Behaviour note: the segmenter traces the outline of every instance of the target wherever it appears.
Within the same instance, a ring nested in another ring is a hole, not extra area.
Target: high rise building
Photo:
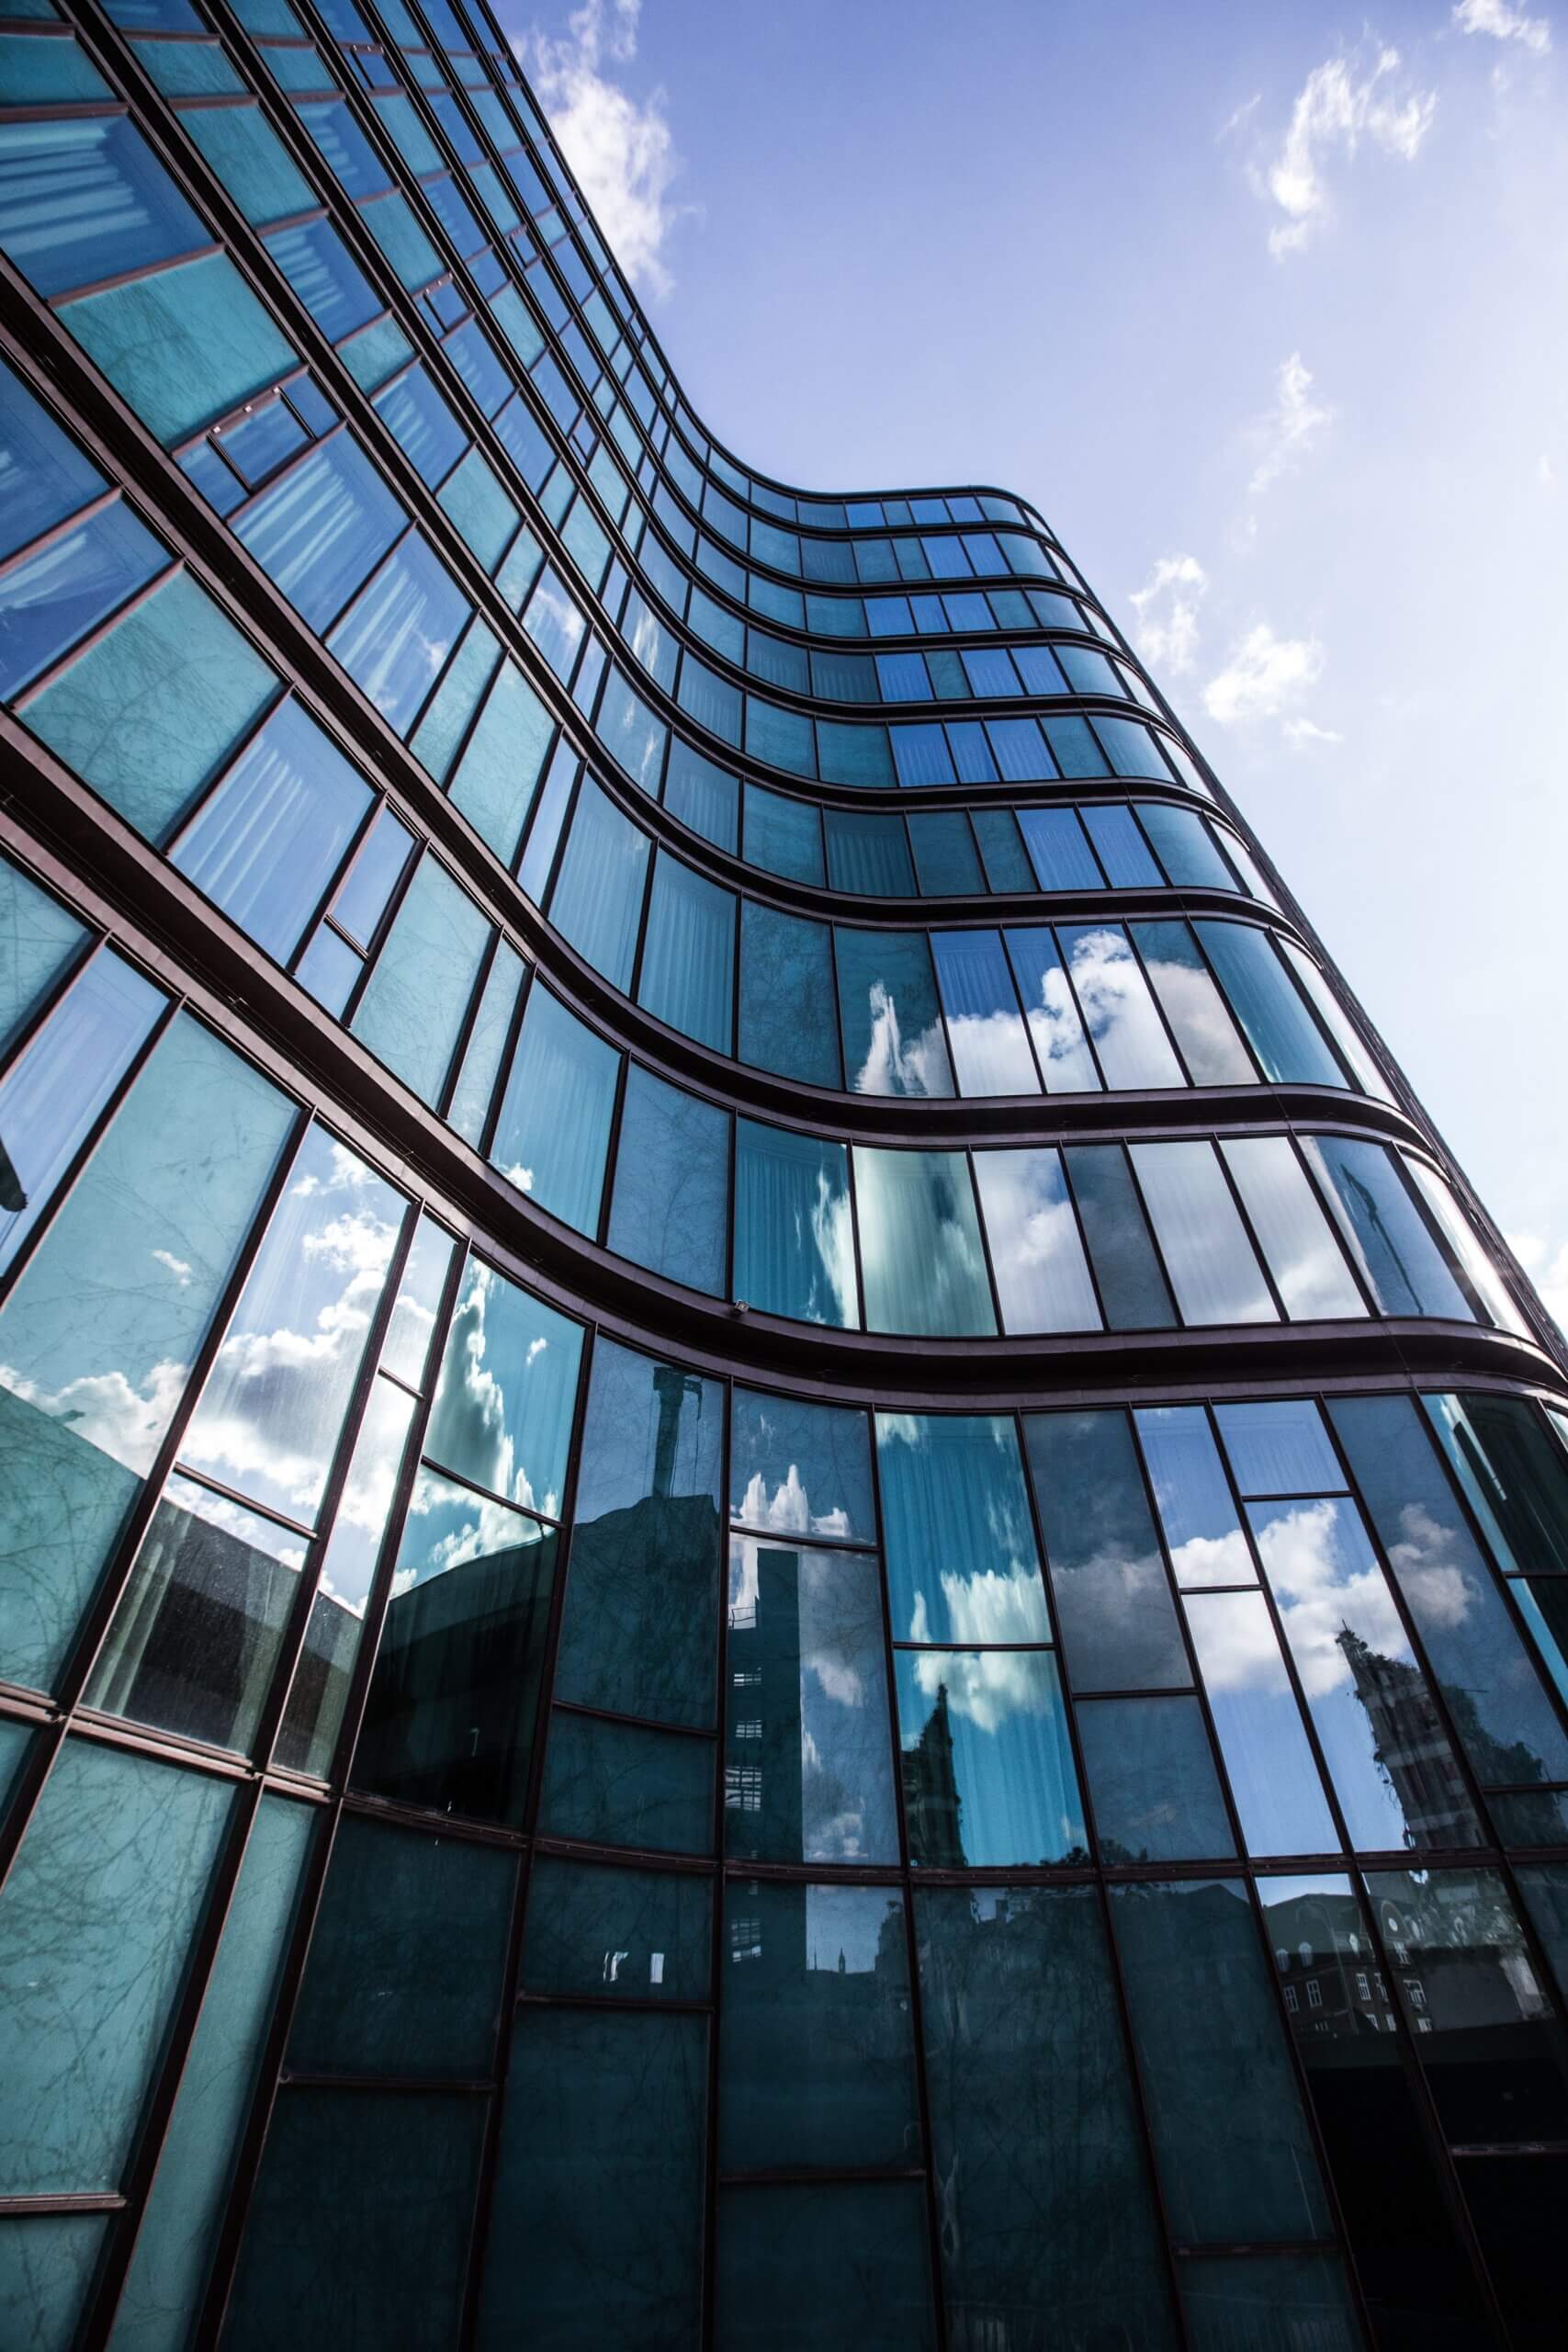
[[[1523,2352],[1562,2340],[1555,2233],[1568,2180],[1568,1363],[1557,1334],[1241,817],[1034,506],[1000,490],[797,492],[743,467],[697,423],[480,0],[17,0],[0,32],[0,2345],[133,2352]]]

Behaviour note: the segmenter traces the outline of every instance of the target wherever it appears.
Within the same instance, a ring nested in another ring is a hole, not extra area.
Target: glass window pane
[[[107,486],[105,478],[8,366],[0,365],[0,551],[2,560],[85,504]],[[24,46],[20,41],[6,40],[7,59]],[[24,45],[29,51],[43,45],[29,41]],[[66,44],[50,44],[51,49],[65,49]]]
[[[815,1535],[829,1541],[874,1543],[876,1531],[871,1485],[869,1435],[865,1416],[858,1411],[807,1403],[792,1397],[738,1387],[731,1392],[730,1516],[738,1521],[772,1532]]]
[[[920,1889],[914,1902],[934,2171],[942,2186],[942,2265],[953,2344],[999,2346],[1052,2313],[1063,2345],[1126,2344],[1145,2352],[1169,2352],[1178,2341],[1169,2305],[1164,2245],[1147,2169],[1100,1905],[1090,1887]]]
[[[1374,1851],[1416,1845],[1444,1847],[1483,1843],[1461,1774],[1387,1585],[1353,1503],[1344,1497],[1290,1503],[1252,1503],[1247,1515],[1354,1846]]]
[[[474,2078],[489,2075],[492,2066],[517,1858],[504,1849],[391,1826],[345,1814],[337,1828],[289,2039],[288,2066],[301,2074]]]
[[[863,895],[904,898],[916,896],[914,873],[901,818],[830,809],[826,812],[825,824],[830,887],[835,890]]]
[[[1096,892],[1107,887],[1103,875],[1075,808],[1023,808],[1016,813],[1040,889],[1047,891]]]
[[[1529,1569],[1568,1577],[1568,1461],[1524,1398],[1472,1392],[1460,1396],[1427,1396],[1422,1400],[1449,1462],[1483,1525],[1500,1566],[1508,1575]]]
[[[548,1856],[538,1857],[530,1874],[522,1977],[525,1991],[606,1999],[704,2001],[708,1996],[712,1969],[712,1880],[705,1876],[586,1865]]]
[[[1215,982],[1197,949],[1187,924],[1177,922],[1134,922],[1129,927],[1155,991],[1196,1086],[1248,1085],[1256,1083],[1256,1069],[1238,1036]]]
[[[1131,1145],[1134,1166],[1183,1317],[1189,1324],[1274,1322],[1278,1315],[1212,1143],[1201,1141]]]
[[[1085,1022],[1110,1087],[1140,1089],[1184,1086],[1186,1082],[1123,932],[1111,927],[1062,926],[1057,933]]]
[[[928,2352],[934,2342],[923,2194],[917,2183],[871,2181],[732,2188],[720,2193],[717,2301],[721,2340],[739,2352],[764,2352],[764,2347],[830,2337],[871,2352]]]
[[[430,1458],[462,1477],[527,1509],[559,1516],[581,1345],[581,1329],[475,1258],[469,1258],[451,1324],[424,1447]]]
[[[1190,1593],[1183,1598],[1186,1618],[1248,1852],[1255,1857],[1338,1851],[1339,1844],[1266,1602],[1261,1592]]]
[[[722,2173],[792,2168],[900,2167],[919,2161],[921,2139],[911,2036],[908,1953],[902,1898],[890,1888],[730,1881],[726,1894],[720,2056],[718,2163]]]
[[[118,1114],[0,1313],[0,1434],[14,1471],[0,1510],[0,1657],[9,1679],[47,1686],[62,1661],[101,1566],[180,1400],[189,1369],[294,1116],[294,1106],[184,1013],[161,1038]]]
[[[1025,1416],[1024,1432],[1063,1644],[1076,1690],[1190,1688],[1191,1676],[1126,1416],[1121,1410],[1053,1413]]]
[[[1280,1400],[1215,1407],[1220,1430],[1240,1493],[1249,1498],[1286,1495],[1314,1495],[1346,1491],[1347,1482],[1317,1408],[1310,1399]]]
[[[747,1063],[810,1083],[838,1089],[841,1075],[830,933],[828,925],[792,916],[748,899],[742,908],[739,1056]]]
[[[1111,1329],[1161,1329],[1175,1326],[1177,1316],[1145,1218],[1124,1150],[1120,1145],[1065,1147],[1064,1158],[1082,1223],[1106,1320]]]
[[[1135,1408],[1134,1417],[1179,1588],[1253,1584],[1258,1581],[1252,1556],[1240,1525],[1206,1414],[1201,1407]]]
[[[12,565],[0,579],[0,693],[13,698],[42,671],[168,564],[167,551],[123,501],[115,501]]]
[[[1200,1704],[1196,1699],[1086,1699],[1077,1705],[1077,1718],[1101,1860],[1107,1864],[1230,1858],[1235,1851]]]
[[[1515,1304],[1497,1269],[1444,1177],[1412,1152],[1403,1151],[1398,1155],[1431,1216],[1480,1301],[1483,1318],[1528,1340],[1535,1336]]]
[[[793,1133],[740,1118],[737,1121],[733,1295],[751,1307],[796,1319],[855,1329],[861,1319],[844,1145],[814,1136]]]
[[[962,931],[933,933],[931,944],[960,1091],[967,1096],[1039,1092],[1039,1080],[998,932]]]
[[[0,1049],[8,1047],[22,1022],[89,935],[85,926],[17,866],[0,857]]]
[[[539,1206],[592,1238],[597,1237],[606,1154],[620,1061],[617,1051],[577,1018],[538,981],[532,987],[490,1150],[493,1163]]]
[[[1100,1329],[1101,1319],[1058,1151],[1043,1147],[974,1154],[981,1206],[1005,1327],[1009,1332],[1043,1332]]]
[[[591,778],[584,778],[549,908],[552,923],[589,963],[623,992],[630,989],[649,848],[649,839],[615,807]]]
[[[821,886],[825,879],[819,812],[813,804],[774,792],[748,781],[745,786],[744,814],[745,821],[744,854],[749,863],[790,878]]]
[[[424,1102],[434,1107],[440,1099],[492,929],[485,915],[432,854],[421,859],[378,953],[351,1023],[354,1034]]]
[[[660,849],[656,859],[637,1001],[656,1017],[721,1053],[731,1052],[737,902],[734,893],[701,876]]]
[[[122,114],[66,119],[14,120],[6,124],[0,152],[5,161],[7,199],[0,205],[0,245],[38,292],[47,297],[130,272],[213,242],[207,228],[186,201],[137,129]]]
[[[408,519],[397,497],[355,440],[344,432],[321,444],[246,508],[232,525],[237,536],[311,629],[325,630],[401,533]]]
[[[1303,1148],[1324,1185],[1330,1207],[1353,1260],[1382,1313],[1395,1316],[1437,1317],[1473,1323],[1475,1317],[1400,1174],[1398,1165],[1384,1146],[1344,1136],[1303,1136]]]
[[[233,1790],[222,1781],[84,1740],[66,1739],[46,1783],[0,1900],[0,2194],[116,2193],[205,1902],[208,1884],[230,1816]]]
[[[1227,2352],[1243,2343],[1256,2352],[1293,2352],[1304,2335],[1315,2352],[1359,2352],[1362,2338],[1340,2259],[1330,2254],[1297,2254],[1229,2258],[1209,2257],[1182,2261],[1179,2272],[1183,2312],[1191,2352]]]
[[[876,1429],[890,1605],[895,1640],[981,1644],[1051,1641],[1051,1627],[1013,1421],[1007,1416],[878,1414]]]
[[[662,1081],[634,1061],[627,1068],[607,1244],[612,1250],[677,1282],[716,1295],[724,1291],[728,1215],[729,1115],[720,1108]]]
[[[1170,2227],[1179,2243],[1196,2245],[1326,2238],[1331,2226],[1308,2128],[1246,1887],[1238,1881],[1113,1887],[1111,1906]]]
[[[1164,803],[1136,803],[1136,814],[1172,884],[1178,888],[1211,888],[1235,893],[1236,882],[1214,844],[1214,840],[1202,818],[1196,811]]]
[[[1086,1861],[1087,1840],[1055,1658],[1049,1650],[901,1651],[895,1652],[905,1814],[911,1861],[918,1867],[963,1869]]]
[[[549,1835],[639,1850],[706,1854],[714,1849],[716,1741],[602,1719],[558,1706],[551,1713],[539,1827]]]
[[[1362,1090],[1378,1100],[1393,1102],[1394,1096],[1319,967],[1292,941],[1280,937],[1278,943],[1300,985],[1333,1040],[1341,1057]],[[1276,903],[1254,868],[1247,876],[1258,894],[1271,904]],[[1238,844],[1232,844],[1233,854],[1247,855]]]
[[[1368,1311],[1290,1139],[1281,1136],[1222,1139],[1221,1149],[1292,1319],[1309,1319],[1361,1317]]]
[[[715,1722],[717,1645],[723,1400],[719,1384],[601,1340],[597,1344],[582,1440],[571,1561],[554,1690],[557,1698],[654,1721],[707,1728]]]
[[[529,2007],[519,2012],[502,2119],[477,2337],[484,2352],[512,2352],[521,2338],[542,2352],[569,2352],[585,2343],[674,2346],[689,2343],[700,2330],[704,2235],[707,2020],[698,2016]]]
[[[485,1129],[501,1065],[512,1031],[519,997],[527,975],[527,966],[504,938],[496,944],[448,1103],[446,1120],[465,1140],[478,1147]]]
[[[879,1567],[871,1554],[794,1548],[739,1533],[730,1536],[727,1664],[726,1847],[731,1857],[778,1861],[897,1862],[897,1857]]]
[[[857,1146],[853,1151],[867,1329],[933,1336],[993,1335],[996,1328],[967,1162],[963,1153],[891,1150]]]
[[[400,737],[407,734],[472,616],[472,606],[417,530],[408,532],[337,624],[326,642],[343,666]]]
[[[1007,930],[1005,939],[1047,1093],[1099,1091],[1101,1082],[1054,937],[1047,928]]]
[[[948,1096],[953,1088],[925,933],[863,933],[836,926],[834,937],[847,1080],[851,1091],[886,1095]]]
[[[1269,935],[1252,924],[1200,920],[1195,926],[1202,949],[1213,967],[1236,1020],[1269,1080],[1316,1084],[1343,1089],[1346,1079],[1274,951]]]

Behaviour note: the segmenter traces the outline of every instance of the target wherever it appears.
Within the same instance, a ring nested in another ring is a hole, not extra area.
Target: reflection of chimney
[[[660,1365],[654,1369],[653,1384],[660,1401],[660,1417],[654,1464],[652,1490],[654,1497],[668,1498],[671,1493],[675,1465],[675,1453],[682,1402],[687,1394],[700,1395],[701,1380],[672,1366]]]

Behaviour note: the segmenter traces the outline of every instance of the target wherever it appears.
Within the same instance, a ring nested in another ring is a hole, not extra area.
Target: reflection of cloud
[[[804,1547],[791,1554],[797,1563],[796,1607],[798,1611],[799,1657],[803,1692],[807,1677],[814,1678],[823,1695],[837,1705],[858,1711],[867,1703],[867,1684],[857,1660],[867,1655],[868,1645],[880,1645],[879,1613],[874,1600],[863,1623],[860,1603],[875,1578],[875,1563]],[[755,1620],[760,1601],[759,1550],[778,1548],[761,1539],[731,1536],[728,1605],[732,1623]]]
[[[1041,972],[1038,1002],[1025,1005],[1032,1039],[1041,1060],[1047,1091],[1098,1091],[1100,1086],[1065,970],[1055,961]]]
[[[1271,1620],[1261,1595],[1235,1595],[1192,1605],[1189,1616],[1199,1649],[1203,1683],[1210,1698],[1253,1691],[1289,1696],[1289,1688]]]
[[[521,1519],[500,1503],[468,1492],[423,1472],[417,1479],[408,1515],[410,1523],[435,1512],[454,1517],[457,1521],[414,1558],[407,1558],[408,1536],[391,1585],[392,1599],[466,1563],[503,1552],[536,1532],[533,1523]]]
[[[175,1277],[179,1288],[188,1287],[193,1274],[193,1268],[189,1261],[179,1259],[167,1250],[158,1248],[151,1253],[154,1261],[164,1266]]]
[[[1036,1091],[1036,1080],[1018,1013],[1000,1010],[987,1014],[948,1013],[954,1059],[960,1071],[964,1093],[972,1097]]]
[[[1218,1537],[1192,1536],[1172,1549],[1172,1557],[1179,1585],[1184,1588],[1254,1583],[1255,1579],[1251,1558],[1243,1534],[1237,1529]]]
[[[1350,1683],[1350,1668],[1337,1640],[1347,1624],[1383,1657],[1408,1661],[1410,1652],[1393,1596],[1349,1503],[1327,1498],[1258,1514],[1255,1529],[1268,1579],[1286,1623],[1292,1653],[1309,1700]]]
[[[792,1461],[784,1479],[769,1494],[767,1482],[761,1472],[753,1473],[746,1488],[739,1514],[745,1521],[783,1533],[847,1538],[851,1532],[848,1515],[840,1505],[822,1514],[813,1513],[798,1465]]]
[[[1049,1710],[1049,1681],[1039,1670],[1037,1652],[924,1652],[915,1657],[915,1679],[922,1693],[934,1702],[940,1686],[946,1685],[951,1713],[967,1720],[982,1732],[996,1734],[1012,1716],[1046,1714]]]
[[[919,1096],[946,1096],[952,1090],[946,1053],[940,1024],[935,1023],[905,1044],[896,1001],[882,980],[872,982],[868,993],[871,1025],[866,1057],[853,1080],[854,1090],[872,1093]]]
[[[470,1260],[463,1294],[453,1317],[426,1447],[432,1455],[519,1504],[555,1515],[559,1506],[553,1493],[536,1500],[525,1468],[516,1465],[504,1390],[487,1361],[486,1306],[502,1279],[475,1260]]]
[[[1014,1644],[1040,1641],[1047,1627],[1039,1573],[1032,1567],[1015,1566],[1006,1573],[991,1569],[966,1576],[940,1571],[940,1586],[947,1611],[951,1639],[961,1644]],[[919,1644],[931,1641],[925,1593],[917,1592],[907,1638]]]
[[[1391,1566],[1423,1631],[1431,1625],[1449,1630],[1463,1625],[1478,1596],[1462,1557],[1452,1556],[1459,1540],[1457,1530],[1434,1520],[1422,1504],[1402,1506],[1399,1515],[1400,1540],[1389,1547]]]
[[[188,1365],[163,1361],[151,1368],[139,1390],[118,1371],[81,1377],[51,1393],[7,1365],[0,1365],[0,1383],[21,1401],[70,1426],[73,1434],[139,1475],[146,1476],[189,1376]]]
[[[852,1326],[858,1321],[858,1296],[852,1219],[847,1188],[831,1189],[825,1172],[818,1170],[817,1198],[812,1212],[812,1241],[833,1298],[835,1322]]]

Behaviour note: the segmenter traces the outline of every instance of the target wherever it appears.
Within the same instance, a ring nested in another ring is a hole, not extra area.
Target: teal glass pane
[[[918,1892],[915,1914],[933,2167],[946,2188],[941,2261],[953,2343],[1006,2341],[1018,2314],[1060,2314],[1062,2342],[1087,2350],[1098,2341],[1170,2352],[1179,2342],[1169,2300],[1163,2237],[1148,2170],[1100,1904],[1092,1888],[982,1886]]]
[[[704,877],[660,849],[656,858],[637,1000],[654,1016],[723,1054],[731,1050],[737,900],[733,892]]]
[[[337,1828],[288,2043],[288,2066],[301,2074],[464,2079],[487,2076],[492,2069],[517,1860],[505,1849],[344,1816]]]
[[[1348,1081],[1265,933],[1252,924],[1200,920],[1195,926],[1205,955],[1214,968],[1232,1012],[1269,1080],[1317,1084],[1343,1090]]]
[[[863,2352],[930,2352],[935,2341],[923,2190],[919,2183],[872,2181],[721,2188],[718,2215],[717,2327],[729,2352],[773,2352],[773,2347],[834,2340]]]
[[[560,1512],[581,1344],[581,1328],[474,1257],[468,1261],[449,1330],[423,1450],[430,1458],[459,1476],[524,1507],[555,1517]]]
[[[630,988],[649,850],[649,838],[613,805],[597,785],[585,775],[550,902],[549,914],[555,927],[593,967],[623,992]]]
[[[371,804],[371,788],[297,700],[290,696],[276,708],[171,850],[171,861],[258,944],[282,963],[288,961]]]
[[[911,1860],[917,1867],[953,1869],[1043,1865],[1088,1860],[1088,1843],[1056,1661],[1050,1650],[898,1650],[895,1656],[905,1816]]]
[[[36,1001],[51,984],[88,935],[84,925],[10,861],[0,857],[0,1049],[6,1046]]]
[[[902,898],[916,896],[914,872],[901,818],[831,809],[826,812],[825,825],[830,884],[834,889],[854,894]]]
[[[1190,2352],[1228,2352],[1243,2343],[1254,2352],[1293,2352],[1305,2336],[1316,2352],[1359,2352],[1363,2340],[1340,2258],[1332,2253],[1185,2259],[1178,2267],[1182,2306]]]
[[[382,302],[357,267],[333,225],[323,219],[275,232],[266,241],[266,248],[295,293],[330,341],[334,343],[367,324],[382,308]]]
[[[112,2352],[161,2352],[185,2342],[199,2311],[214,2235],[222,2213],[236,2151],[270,2017],[299,1880],[317,1817],[313,1809],[267,1795],[261,1801],[190,2050],[110,2338]]]
[[[0,2188],[6,2195],[115,2191],[120,2187],[141,2108],[184,1973],[231,1808],[233,1790],[222,1781],[84,1741],[67,1739],[47,1782],[0,1901]]]
[[[788,2168],[899,2167],[919,2148],[920,2130],[911,2033],[908,1951],[902,1896],[890,1888],[733,1881],[727,1886],[723,1945],[725,1970],[720,2051],[718,2163],[723,2173]]]
[[[212,242],[209,231],[192,209],[134,125],[122,114],[62,119],[11,120],[0,128],[5,194],[0,197],[0,247],[39,294],[48,297],[136,270]]]
[[[871,1553],[802,1548],[796,1541],[732,1532],[729,1549],[727,1668],[726,1850],[734,1859],[777,1861],[892,1863],[897,1860],[897,1836],[891,1768],[881,1585],[878,1563]]]
[[[85,50],[73,40],[59,40],[8,34],[0,36],[0,105],[15,107],[112,100],[114,93],[94,68]]]
[[[558,1707],[551,1714],[539,1817],[540,1831],[557,1837],[636,1850],[704,1854],[713,1851],[716,1741],[610,1721]]]
[[[477,2340],[483,2352],[510,2352],[522,2340],[539,2352],[570,2352],[586,2344],[686,2346],[699,2335],[703,2274],[707,2021],[699,2016],[532,2007],[519,2012],[503,2109]]]
[[[733,1296],[754,1308],[800,1320],[855,1329],[860,1318],[845,1148],[840,1143],[739,1118],[737,1131]]]
[[[666,1082],[634,1062],[628,1066],[607,1239],[611,1250],[674,1281],[716,1295],[724,1292],[728,1220],[729,1114]]]
[[[867,1329],[930,1336],[994,1336],[996,1326],[967,1160],[964,1153],[895,1150],[856,1146],[854,1165]]]
[[[748,781],[745,786],[744,811],[745,825],[744,854],[749,863],[786,877],[820,885],[825,880],[820,815],[814,804],[777,793]]]
[[[963,811],[913,812],[907,820],[921,895],[982,894],[988,888]]]
[[[400,736],[406,735],[471,618],[472,607],[447,570],[417,530],[407,533],[333,629],[326,643],[349,675]]]
[[[535,983],[526,1005],[522,1031],[501,1105],[491,1157],[496,1166],[539,1206],[593,1238],[597,1236],[610,1125],[620,1063],[619,1053],[571,1014],[542,984]]]
[[[1051,1625],[1014,1423],[1004,1416],[878,1414],[875,1424],[890,1610],[895,1640],[973,1644],[1050,1642]]]
[[[351,1024],[354,1034],[423,1101],[434,1107],[440,1099],[492,927],[479,908],[433,855],[427,854],[420,862],[378,956]]]
[[[897,782],[890,752],[887,730],[880,726],[857,726],[818,720],[817,730],[819,772],[823,780],[864,787],[891,788]]]
[[[487,573],[492,573],[517,529],[521,514],[480,450],[471,449],[439,492],[439,502]]]
[[[163,95],[172,97],[243,95],[246,86],[215,40],[165,42],[153,40],[133,40],[131,46],[140,62]]]
[[[739,793],[738,780],[685,743],[680,737],[672,740],[665,779],[664,801],[671,813],[703,838],[733,854],[737,848]]]
[[[521,1984],[525,1992],[640,2001],[707,1999],[712,1973],[712,1880],[705,1875],[605,1867],[540,1856],[530,1872]]]
[[[861,932],[835,925],[834,940],[846,1077],[850,1091],[874,1094],[932,1097],[952,1095],[954,1089],[927,938],[925,933]]]
[[[501,651],[500,641],[484,622],[477,616],[472,620],[411,740],[412,751],[437,782],[445,782],[468,732],[474,711],[494,674]]]
[[[482,2098],[431,2093],[338,2092],[300,2086],[284,2091],[274,2111],[240,2256],[224,2337],[225,2352],[277,2352],[278,2345],[318,2340],[342,2346],[398,2343],[402,2352],[446,2352],[457,2328],[486,2111]]]
[[[1024,1421],[1025,1441],[1050,1569],[1051,1586],[1075,1691],[1190,1688],[1191,1676],[1125,1412],[1111,1410],[1030,1415]]]
[[[1398,1165],[1383,1145],[1358,1138],[1325,1135],[1303,1137],[1303,1148],[1328,1196],[1329,1206],[1353,1260],[1382,1313],[1396,1316],[1434,1317],[1472,1323],[1476,1317],[1402,1176]]]
[[[57,2213],[0,2219],[0,2335],[19,2352],[69,2352],[76,2338],[77,2322],[92,2283],[99,2251],[116,2216],[110,2213]]]
[[[117,390],[165,447],[232,410],[297,366],[297,356],[227,255],[210,254],[144,278],[105,289],[63,306],[60,317]]]
[[[317,198],[256,105],[212,108],[193,108],[181,113],[180,124],[248,221],[259,227],[315,209]]]
[[[840,1066],[829,927],[747,899],[742,903],[739,1057],[744,1062],[807,1082],[833,1089],[840,1084]]]
[[[0,1511],[0,1657],[7,1679],[47,1687],[62,1662],[108,1551],[178,1404],[191,1363],[294,1116],[294,1106],[185,1013],[160,1040],[126,1102],[0,1313],[0,1439],[14,1468]]]
[[[570,1566],[553,1696],[651,1722],[709,1728],[715,1720],[719,1589],[722,1393],[718,1384],[601,1340],[596,1347],[581,1447]]]
[[[735,1387],[731,1399],[730,1518],[751,1527],[846,1543],[874,1544],[876,1537],[867,1420],[861,1411],[807,1403],[781,1395]]]
[[[451,800],[508,868],[513,864],[554,735],[554,719],[510,659],[500,669],[449,786]]]
[[[1235,1850],[1199,1702],[1194,1697],[1084,1699],[1077,1703],[1077,1718],[1090,1802],[1102,1861],[1108,1864],[1232,1858]]]
[[[43,742],[116,808],[145,838],[160,841],[258,717],[278,683],[270,668],[185,571],[171,576],[28,705],[26,723]]]
[[[749,695],[746,698],[746,749],[749,756],[796,775],[810,776],[816,774],[812,723],[807,716]]]
[[[496,947],[446,1112],[447,1124],[477,1148],[482,1136],[521,990],[527,975],[527,966],[504,939]]]

